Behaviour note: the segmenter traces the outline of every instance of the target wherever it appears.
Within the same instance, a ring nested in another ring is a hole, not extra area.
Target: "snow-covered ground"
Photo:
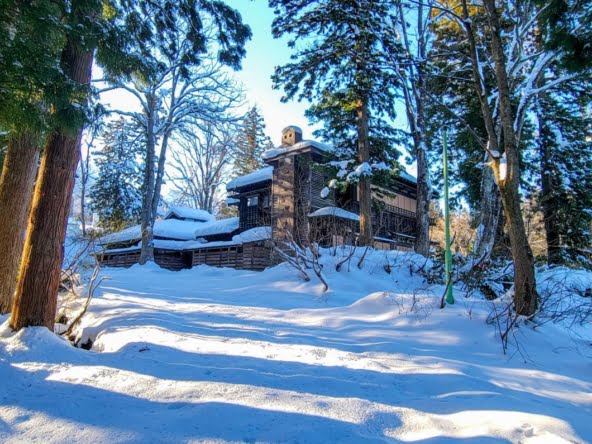
[[[335,272],[335,257],[323,257],[330,291],[324,294],[317,280],[305,284],[284,264],[262,273],[202,267],[175,273],[150,266],[103,270],[111,278],[102,283],[79,332],[81,343],[93,340],[92,351],[78,349],[43,328],[28,328],[14,335],[5,324],[0,328],[0,442],[106,442],[111,443],[236,442],[345,443],[378,442],[513,442],[536,443],[586,442],[592,440],[592,337],[570,335],[564,326],[547,323],[536,329],[524,324],[516,332],[521,354],[513,344],[504,356],[495,328],[485,323],[491,303],[478,299],[465,299],[457,288],[457,304],[438,309],[442,286],[430,286],[408,269],[416,258],[407,254],[390,254],[391,274],[384,272],[385,255],[377,253],[368,258],[362,271],[351,264],[350,271]],[[577,332],[590,333],[590,326]]]

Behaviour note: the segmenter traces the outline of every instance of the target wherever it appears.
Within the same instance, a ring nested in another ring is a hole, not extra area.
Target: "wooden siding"
[[[216,267],[226,267],[240,269],[255,270],[259,271],[263,270],[271,265],[271,247],[264,242],[253,242],[240,245],[196,249],[192,253],[192,266],[203,265],[208,265]]]
[[[225,267],[261,271],[272,265],[272,251],[271,246],[266,240],[238,245],[199,248],[194,250],[182,251],[159,249],[155,249],[154,254],[155,262],[163,268],[176,271],[199,265],[208,265],[216,267]],[[123,267],[129,267],[139,262],[140,251],[99,254],[98,259],[102,266]]]
[[[136,250],[134,251],[121,252],[113,253],[102,253],[97,255],[97,258],[101,266],[120,267],[130,267],[135,264],[139,262],[140,256],[140,250]]]

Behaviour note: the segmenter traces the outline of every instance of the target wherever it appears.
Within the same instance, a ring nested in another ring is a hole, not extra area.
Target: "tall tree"
[[[244,116],[241,130],[237,133],[234,154],[235,158],[233,172],[235,177],[241,176],[249,173],[261,168],[265,165],[262,158],[262,153],[266,150],[273,147],[272,140],[264,133],[265,127],[264,119],[255,105]]]
[[[402,41],[407,57],[403,58],[399,55],[393,56],[393,74],[399,77],[405,108],[408,125],[412,136],[413,152],[417,167],[417,204],[416,209],[417,231],[415,242],[415,251],[424,256],[428,256],[430,249],[429,229],[430,223],[429,213],[431,198],[431,186],[428,155],[428,147],[429,139],[427,133],[426,110],[429,99],[427,91],[426,70],[431,42],[433,12],[431,1],[426,2],[420,1],[405,8],[402,1],[397,2],[399,24],[398,29],[402,36]]]
[[[395,28],[397,20],[394,11],[394,2],[373,0],[324,0],[320,1],[270,0],[276,16],[272,25],[272,34],[277,38],[286,35],[292,36],[288,46],[295,48],[297,42],[304,45],[291,57],[294,61],[276,69],[273,79],[275,88],[283,87],[285,92],[284,101],[292,99],[299,90],[298,99],[316,101],[329,97],[334,92],[345,90],[349,99],[347,109],[355,111],[357,141],[355,167],[359,178],[357,187],[360,206],[360,235],[358,241],[361,245],[371,245],[373,241],[371,217],[371,191],[370,178],[372,171],[370,164],[369,121],[371,115],[393,114],[392,103],[397,80],[386,73],[384,68],[393,54],[401,53]]]
[[[99,215],[99,226],[110,231],[117,231],[139,221],[141,202],[141,192],[142,172],[137,158],[141,156],[143,149],[143,133],[124,119],[121,118],[107,125],[103,138],[104,143],[102,149],[94,153],[96,165],[98,169],[98,177],[91,190],[91,208]]]
[[[68,214],[75,173],[80,155],[79,146],[84,119],[84,111],[88,94],[95,41],[88,42],[86,37],[97,31],[97,25],[101,10],[101,2],[89,1],[72,2],[66,16],[69,31],[61,54],[60,67],[67,79],[77,86],[78,94],[64,96],[56,113],[58,122],[49,136],[45,146],[33,200],[29,224],[10,322],[11,327],[16,330],[26,326],[45,326],[53,330],[63,253],[63,243],[65,238]]]
[[[4,253],[0,258],[0,314],[10,312],[23,245],[23,241],[42,141],[50,122],[49,109],[54,102],[55,84],[61,83],[62,75],[56,63],[63,43],[64,28],[50,19],[61,12],[61,2],[49,1],[31,3],[14,0],[1,0],[0,5],[0,29],[4,30],[0,44],[0,130],[6,137],[6,149],[0,181],[0,213],[6,215],[0,219],[0,247]]]

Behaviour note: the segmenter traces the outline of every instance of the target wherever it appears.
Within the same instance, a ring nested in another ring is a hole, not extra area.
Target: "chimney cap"
[[[282,130],[282,134],[283,134],[289,131],[293,131],[301,134],[303,133],[301,128],[297,126],[293,125],[291,125],[286,127]]]

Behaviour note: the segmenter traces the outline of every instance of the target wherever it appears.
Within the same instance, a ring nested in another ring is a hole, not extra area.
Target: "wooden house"
[[[332,159],[333,147],[311,140],[304,140],[300,128],[290,125],[282,131],[282,145],[263,153],[267,167],[231,181],[227,186],[231,204],[238,207],[241,231],[255,226],[272,225],[272,239],[277,242],[291,239],[302,245],[312,241],[324,243],[353,242],[356,236],[359,208],[356,186],[339,191],[326,188],[330,178],[327,170],[319,167]],[[376,247],[407,249],[412,248],[416,230],[416,179],[403,173],[387,187],[372,186],[373,204],[372,220]]]
[[[328,245],[355,242],[358,230],[359,204],[354,186],[341,190],[333,190],[326,188],[331,176],[322,166],[331,160],[333,151],[330,146],[311,140],[303,140],[301,129],[290,125],[282,131],[282,145],[264,152],[266,167],[235,179],[227,184],[228,204],[238,207],[238,217],[218,220],[203,210],[176,207],[171,209],[163,219],[156,222],[154,228],[154,261],[165,268],[177,270],[203,264],[257,270],[261,270],[274,263],[271,242],[280,245],[292,242],[305,246],[312,242]],[[375,247],[386,249],[412,249],[416,227],[416,183],[413,177],[403,173],[388,186],[372,186],[373,206],[372,222],[375,235]],[[120,232],[107,235],[100,239],[100,248],[97,255],[102,263],[109,266],[130,266],[139,261],[141,236],[140,226],[134,226]]]

